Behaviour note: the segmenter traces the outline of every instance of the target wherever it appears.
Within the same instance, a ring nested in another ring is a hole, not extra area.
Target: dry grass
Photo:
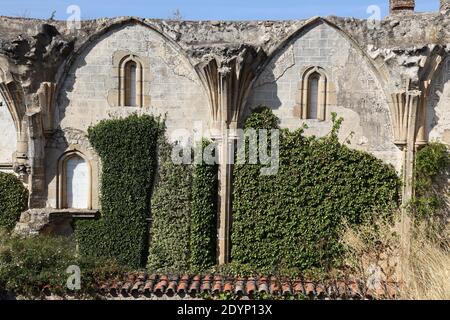
[[[356,230],[348,228],[344,238],[344,244],[348,247],[347,262],[357,276],[370,282],[377,281],[384,281],[402,283],[398,298],[416,300],[450,300],[450,249],[449,244],[450,234],[448,230],[439,237],[430,235],[429,229],[422,224],[417,224],[405,213],[398,213],[392,222],[380,220],[373,224],[361,227]]]

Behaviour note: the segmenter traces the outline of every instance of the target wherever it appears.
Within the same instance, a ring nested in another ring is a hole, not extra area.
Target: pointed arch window
[[[301,119],[316,119],[322,121],[326,119],[327,106],[329,105],[328,101],[329,95],[328,80],[325,71],[320,67],[311,67],[306,69],[302,76],[300,88],[300,115]]]
[[[128,55],[122,59],[119,68],[119,106],[142,107],[144,104],[144,98],[143,94],[144,90],[143,86],[144,82],[144,76],[143,67],[142,63],[138,57],[134,55]]]
[[[92,205],[91,189],[91,168],[90,163],[86,157],[80,152],[74,150],[63,155],[58,162],[58,188],[59,196],[58,201],[59,203],[58,208],[83,209],[91,209]]]

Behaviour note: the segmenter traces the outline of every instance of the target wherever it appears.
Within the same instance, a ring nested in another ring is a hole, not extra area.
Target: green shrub
[[[88,130],[88,137],[91,144],[99,155],[102,162],[101,195],[102,215],[101,219],[96,221],[78,221],[76,228],[77,236],[82,254],[115,258],[122,265],[136,268],[144,266],[148,251],[148,222],[150,207],[150,200],[154,178],[157,159],[157,140],[163,130],[160,121],[152,116],[146,115],[140,116],[131,114],[128,118],[104,120]]]
[[[18,178],[11,174],[0,172],[0,228],[5,228],[9,230],[13,229],[20,216],[21,213],[26,210],[27,206],[28,196],[28,191],[23,185]]]
[[[121,275],[123,271],[114,260],[108,260],[91,257],[77,257],[74,238],[66,237],[57,237],[39,236],[28,238],[11,237],[7,232],[0,232],[0,292],[4,290],[29,297],[38,297],[42,289],[48,285],[52,287],[52,292],[59,294],[70,293],[88,293],[95,284]],[[66,286],[67,280],[71,274],[65,272],[70,265],[79,266],[81,271],[81,290],[77,292],[69,291]]]
[[[179,272],[187,270],[189,265],[189,243],[190,225],[192,182],[192,165],[177,165],[173,163],[171,158],[172,146],[162,138],[159,145],[159,165],[156,180],[156,186],[152,197],[151,210],[152,223],[151,234],[150,249],[147,268],[152,271],[160,272],[164,272],[169,270]]]
[[[71,241],[67,238],[37,237],[23,239],[14,237],[8,238],[4,233],[2,236],[3,240],[0,246],[0,286],[7,290],[18,294],[33,295],[37,295],[45,285],[49,285],[62,288],[68,276],[65,272],[66,268],[75,263],[75,247]]]
[[[398,197],[399,179],[393,167],[366,153],[350,149],[338,142],[337,134],[341,120],[333,117],[334,125],[331,134],[323,138],[305,137],[302,130],[292,131],[280,130],[280,161],[278,174],[269,176],[260,175],[261,164],[239,164],[235,166],[232,236],[232,258],[235,263],[246,265],[262,272],[275,272],[281,269],[294,269],[303,270],[317,268],[325,269],[334,265],[342,251],[339,241],[344,220],[356,225],[371,218],[373,212],[389,212],[391,207],[398,205]],[[246,122],[245,128],[276,128],[277,119],[268,108],[260,108],[253,113]]]
[[[432,142],[419,150],[416,155],[415,176],[414,184],[415,190],[415,194],[411,204],[412,211],[417,219],[430,221],[445,219],[447,206],[446,200],[448,189],[448,181],[450,160],[448,147],[444,144],[437,142]],[[439,224],[432,224],[438,226]]]
[[[217,187],[218,183],[217,178],[217,165],[209,165],[203,162],[194,166],[193,176],[192,197],[192,210],[190,222],[190,246],[191,250],[190,259],[190,265],[192,269],[203,270],[210,267],[216,263],[217,215],[217,196],[218,192]],[[202,150],[211,143],[206,140],[202,142]]]

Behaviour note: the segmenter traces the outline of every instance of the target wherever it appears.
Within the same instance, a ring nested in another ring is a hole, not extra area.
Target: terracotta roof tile
[[[353,279],[345,281],[327,282],[316,283],[310,280],[279,278],[273,276],[269,278],[263,277],[236,278],[230,277],[223,278],[219,275],[192,276],[188,275],[179,276],[175,275],[148,275],[143,273],[126,276],[122,279],[113,280],[109,282],[94,284],[92,285],[98,293],[107,298],[110,296],[115,297],[149,297],[153,295],[158,298],[164,295],[171,297],[177,295],[183,298],[186,294],[195,295],[201,293],[210,293],[217,296],[221,292],[233,293],[242,298],[250,300],[256,292],[263,293],[270,293],[275,296],[295,294],[304,294],[310,299],[393,299],[399,294],[399,285],[393,282],[383,283],[367,288],[363,282]],[[42,288],[42,294],[48,296],[52,294],[52,288],[47,285]]]
[[[325,286],[321,283],[317,283],[319,284],[316,284],[316,296],[320,299],[324,296],[326,295],[326,290]]]
[[[156,285],[154,289],[155,294],[164,294],[168,285],[168,277],[166,276],[161,276],[158,283]]]
[[[200,292],[200,287],[201,277],[198,275],[197,275],[193,277],[192,282],[189,289],[189,294],[194,295],[192,294],[196,294]]]
[[[292,289],[289,283],[285,281],[285,283],[284,281],[281,287],[282,289],[282,294],[284,295],[288,295],[292,294]]]
[[[258,286],[258,291],[261,293],[269,293],[269,290],[267,278],[263,277],[259,279]]]
[[[305,290],[304,294],[311,297],[315,295],[315,286],[313,282],[308,280],[309,281],[305,281],[303,284]]]
[[[204,278],[200,289],[202,293],[210,293],[212,288],[211,289],[212,276],[208,275],[207,274]]]
[[[293,284],[293,288],[294,294],[304,294],[304,289],[302,283],[303,282],[299,279],[296,279]]]
[[[248,295],[253,295],[256,291],[256,283],[255,278],[249,278],[246,283],[246,291]]]
[[[173,296],[176,292],[177,294],[178,281],[178,277],[173,277],[170,281],[166,291],[167,296],[168,295],[172,295]]]
[[[231,293],[233,290],[233,284],[231,280],[227,279],[225,282],[225,284],[223,288],[223,292],[227,293]]]
[[[214,279],[213,290],[212,290],[214,294],[220,294],[218,293],[222,292],[222,277],[220,276],[215,276]]]
[[[177,293],[181,295],[185,294],[188,292],[189,286],[189,277],[188,275],[184,275],[180,280],[179,285],[178,283]]]
[[[271,277],[270,282],[270,293],[274,295],[278,295],[281,291],[281,289],[277,278],[275,277]]]
[[[241,278],[238,278],[235,284],[234,289],[235,294],[241,296],[245,294],[244,283],[245,280]]]

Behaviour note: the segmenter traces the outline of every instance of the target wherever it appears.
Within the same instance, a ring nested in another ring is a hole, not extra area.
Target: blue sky
[[[81,19],[121,16],[137,16],[149,18],[169,18],[175,10],[179,9],[183,18],[189,20],[237,20],[270,19],[276,20],[291,19],[301,19],[317,15],[324,16],[330,15],[345,16],[351,16],[365,19],[371,15],[366,12],[369,5],[378,5],[381,9],[381,15],[385,16],[388,11],[388,0],[159,0],[30,0],[0,0],[0,15],[13,16],[21,16],[41,18],[49,18],[54,10],[58,19],[65,19],[70,15],[66,13],[68,5],[78,5],[81,10]],[[439,0],[416,0],[416,11],[436,11],[439,6]]]

